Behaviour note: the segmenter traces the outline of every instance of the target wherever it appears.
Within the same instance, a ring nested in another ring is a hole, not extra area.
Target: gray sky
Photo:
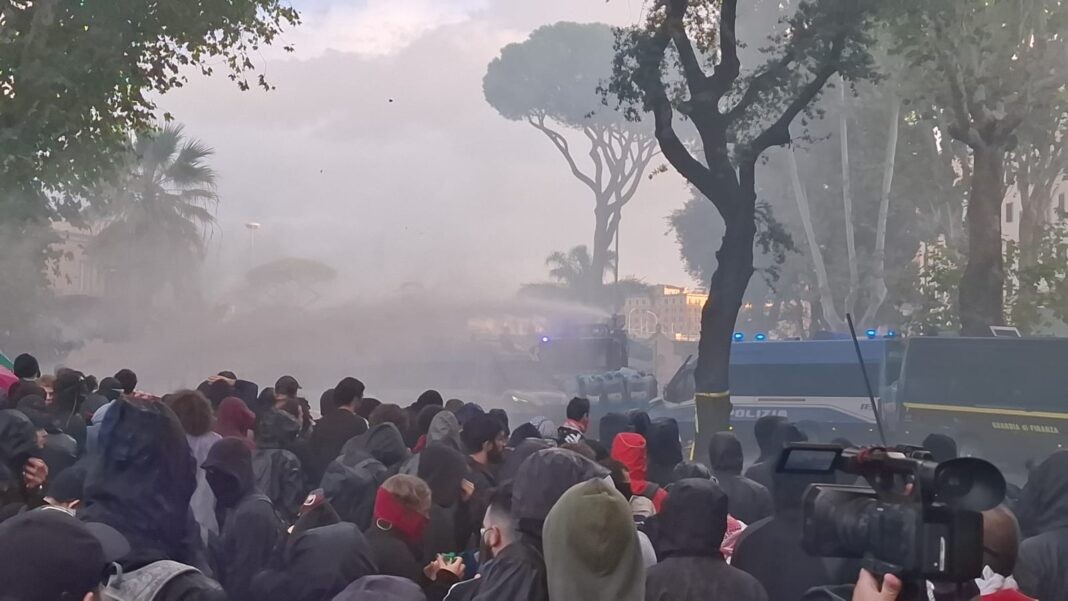
[[[247,267],[252,261],[246,221],[264,224],[256,239],[256,261],[290,255],[320,259],[338,269],[347,290],[391,292],[404,281],[419,281],[431,287],[452,281],[498,296],[512,293],[520,283],[544,279],[546,254],[592,241],[592,202],[589,191],[571,175],[551,143],[527,124],[505,121],[483,99],[481,82],[486,66],[505,44],[523,40],[533,28],[558,21],[633,23],[641,16],[642,0],[372,0],[294,0],[306,22],[284,37],[298,49],[293,55],[266,49],[258,65],[277,90],[241,92],[222,75],[211,78],[192,76],[188,86],[161,99],[160,108],[171,112],[187,131],[217,149],[211,162],[219,174],[220,222],[213,239],[221,257],[213,258],[213,265]],[[692,284],[680,262],[673,234],[667,234],[666,216],[683,203],[688,193],[676,173],[666,173],[644,183],[623,214],[621,272],[657,283]]]

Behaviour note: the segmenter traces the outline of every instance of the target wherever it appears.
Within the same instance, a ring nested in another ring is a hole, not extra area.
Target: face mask
[[[224,473],[213,470],[209,470],[206,475],[206,479],[216,498],[219,505],[223,507],[233,507],[240,499],[240,494],[239,485],[236,479]]]

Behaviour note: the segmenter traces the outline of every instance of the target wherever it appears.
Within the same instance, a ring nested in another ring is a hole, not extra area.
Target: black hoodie
[[[245,442],[237,438],[225,438],[213,445],[203,466],[217,501],[217,511],[221,532],[211,545],[218,578],[232,601],[252,601],[257,598],[250,593],[251,579],[266,566],[283,532],[282,526],[269,499],[256,489],[251,454]]]
[[[601,444],[606,448],[610,449],[615,438],[619,434],[625,432],[633,431],[630,419],[625,415],[621,413],[608,413],[600,418],[598,426],[598,433]]]
[[[307,492],[304,483],[301,462],[290,449],[300,434],[301,425],[290,414],[274,409],[269,409],[260,413],[256,420],[255,431],[255,440],[257,447],[251,459],[257,488],[270,499],[278,513],[288,522],[294,521]]]
[[[810,588],[855,582],[860,566],[852,562],[811,556],[802,548],[802,495],[809,485],[833,479],[833,475],[796,474],[773,472],[775,480],[772,492],[775,503],[775,515],[751,525],[744,531],[736,545],[732,558],[732,566],[751,574],[762,584],[771,601],[798,601]]]
[[[154,401],[136,404],[120,399],[109,410],[101,425],[96,452],[89,455],[81,516],[88,521],[105,523],[119,531],[130,542],[131,553],[120,562],[127,572],[155,561],[167,559],[206,569],[199,529],[190,510],[190,499],[196,487],[196,466],[184,432],[172,411],[162,402]]]
[[[742,445],[731,432],[720,432],[712,436],[709,448],[709,463],[721,489],[729,499],[729,510],[732,516],[748,525],[768,517],[773,514],[773,505],[770,491],[762,485],[740,474],[743,463]]]
[[[16,410],[1,410],[0,415],[0,522],[9,517],[30,506],[35,506],[41,503],[40,496],[26,490],[23,477],[23,470],[28,460],[37,454],[36,439],[36,428],[28,417]]]
[[[728,499],[722,490],[710,480],[694,479],[683,479],[670,486],[661,512],[647,522],[660,563],[647,569],[645,601],[702,601],[710,599],[729,599],[733,601],[766,601],[767,593],[755,578],[727,564],[719,550],[726,530]]]
[[[777,468],[777,464],[783,448],[789,443],[806,441],[807,438],[796,425],[784,421],[778,422],[771,436],[767,449],[761,447],[761,460],[744,472],[746,477],[762,485],[770,491],[774,484],[774,474]]]
[[[315,528],[293,535],[286,544],[281,557],[281,569],[266,571],[257,576],[252,588],[256,599],[260,601],[330,601],[350,584],[364,577],[378,572],[365,537],[354,524],[344,522]]]
[[[674,418],[663,418],[652,421],[647,432],[647,443],[648,467],[647,480],[656,483],[662,487],[666,487],[676,480],[674,473],[675,467],[683,461],[683,455],[678,423]]]
[[[346,442],[340,456],[330,462],[321,480],[321,485],[327,498],[343,520],[353,523],[364,530],[370,527],[374,506],[376,491],[390,474],[390,468],[407,457],[408,451],[404,444],[401,434],[393,423],[384,423],[376,426],[367,432]]]
[[[1042,600],[1068,599],[1068,450],[1061,450],[1048,457],[1032,474],[1022,492],[1019,507],[1019,517],[1024,539],[1020,546],[1014,574],[1022,591],[1031,597]]]
[[[433,443],[422,451],[418,469],[418,477],[424,480],[431,490],[432,502],[430,518],[424,537],[424,557],[433,557],[438,553],[456,552],[464,548],[466,541],[462,539],[458,527],[462,481],[468,477],[469,470],[465,456],[449,446],[439,443]]]

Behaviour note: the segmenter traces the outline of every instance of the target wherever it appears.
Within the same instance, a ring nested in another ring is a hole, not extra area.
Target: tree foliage
[[[169,283],[176,287],[185,282],[203,255],[205,233],[215,222],[213,211],[218,202],[215,186],[215,173],[207,163],[214,151],[198,140],[183,140],[183,126],[167,125],[163,129],[144,132],[135,136],[125,165],[91,192],[94,207],[102,216],[102,226],[89,247],[90,254],[105,271],[108,284],[117,292],[128,292],[130,286],[152,291]]]
[[[600,286],[611,259],[610,247],[618,228],[624,206],[632,199],[655,152],[656,144],[647,125],[630,121],[601,103],[597,88],[610,76],[613,57],[613,31],[608,25],[561,22],[534,30],[526,41],[506,46],[489,65],[483,83],[486,100],[505,118],[528,123],[547,137],[565,160],[572,175],[590,189],[594,197],[594,235],[590,251],[592,268],[585,274],[594,279],[587,284],[592,287]],[[569,131],[581,132],[588,142],[587,161],[581,159],[569,138]]]
[[[128,132],[147,130],[156,122],[156,96],[183,85],[191,68],[209,74],[219,66],[244,90],[254,85],[270,87],[262,74],[255,76],[252,58],[264,46],[275,41],[284,28],[298,23],[298,13],[280,0],[200,0],[196,2],[39,0],[5,2],[0,12],[0,189],[5,216],[17,205],[16,214],[52,218],[77,205],[77,195],[112,169],[128,141]]]

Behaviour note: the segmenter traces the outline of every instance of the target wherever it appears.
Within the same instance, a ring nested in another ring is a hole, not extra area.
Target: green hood
[[[645,574],[640,547],[630,505],[616,489],[602,479],[593,479],[574,486],[563,495],[549,513],[544,525],[543,538],[550,596],[554,600],[611,601],[643,601],[645,593]]]

